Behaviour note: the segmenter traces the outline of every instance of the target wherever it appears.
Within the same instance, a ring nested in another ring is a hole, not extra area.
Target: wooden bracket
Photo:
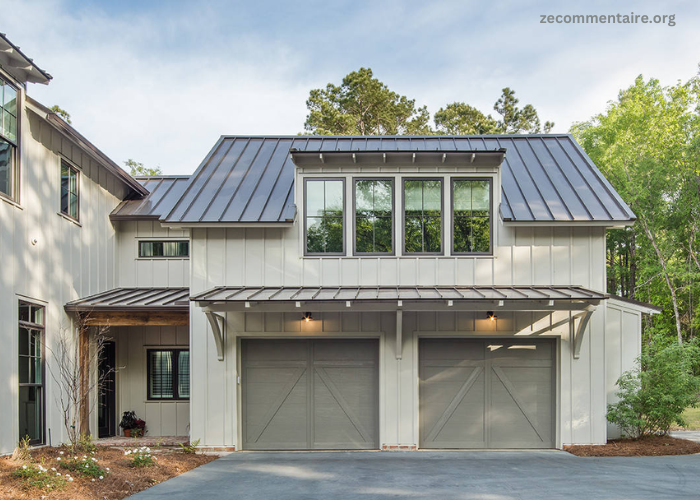
[[[403,322],[403,311],[400,310],[396,312],[396,359],[402,359],[402,352],[403,342],[402,338]]]
[[[573,345],[573,359],[579,359],[584,334],[588,324],[591,316],[598,306],[589,305],[584,311],[579,320],[578,325],[575,329],[575,333]]]
[[[212,329],[217,351],[217,356],[219,361],[224,361],[224,340],[225,320],[223,316],[212,312],[205,311],[206,316]]]

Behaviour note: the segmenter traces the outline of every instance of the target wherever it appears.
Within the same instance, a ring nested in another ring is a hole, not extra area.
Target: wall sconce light
[[[492,321],[495,321],[497,318],[493,311],[488,311],[487,314],[487,318]]]
[[[304,313],[304,314],[302,319],[308,322],[312,320],[313,320],[312,314],[309,312]]]

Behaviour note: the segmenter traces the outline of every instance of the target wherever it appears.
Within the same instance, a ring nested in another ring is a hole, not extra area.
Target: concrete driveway
[[[231,454],[133,496],[134,500],[177,499],[363,499],[405,498],[410,499],[472,499],[495,500],[522,499],[641,499],[700,498],[700,455],[669,457],[609,458],[580,458],[561,451],[505,452],[391,452],[283,453],[247,452]]]

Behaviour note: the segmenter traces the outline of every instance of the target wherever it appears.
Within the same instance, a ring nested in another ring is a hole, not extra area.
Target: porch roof
[[[63,308],[69,312],[107,312],[130,311],[189,311],[189,287],[127,288],[121,287],[69,302]]]

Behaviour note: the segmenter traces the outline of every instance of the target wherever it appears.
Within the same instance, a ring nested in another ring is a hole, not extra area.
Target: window
[[[180,349],[167,349],[163,350],[148,350],[148,400],[177,400],[190,399],[190,388],[189,351]]]
[[[189,257],[189,241],[139,241],[139,257],[144,258],[185,258]]]
[[[393,180],[372,180],[364,179],[355,181],[355,252],[371,254],[393,254]]]
[[[491,253],[491,184],[489,180],[479,179],[455,179],[452,184],[453,226],[453,253]]]
[[[442,181],[438,179],[406,179],[404,183],[404,253],[426,254],[431,253],[437,254],[442,253]]]
[[[79,221],[79,171],[61,159],[61,213]]]
[[[42,444],[44,440],[44,352],[43,344],[44,330],[44,307],[21,301],[19,305],[19,353],[18,357],[19,375],[19,439],[29,436],[31,444]]]
[[[18,119],[17,90],[0,77],[0,194],[13,199],[16,198],[17,190],[16,168],[17,154],[16,152],[18,143],[17,137]]]
[[[305,183],[305,251],[306,255],[344,254],[344,180],[325,180],[307,179]]]

